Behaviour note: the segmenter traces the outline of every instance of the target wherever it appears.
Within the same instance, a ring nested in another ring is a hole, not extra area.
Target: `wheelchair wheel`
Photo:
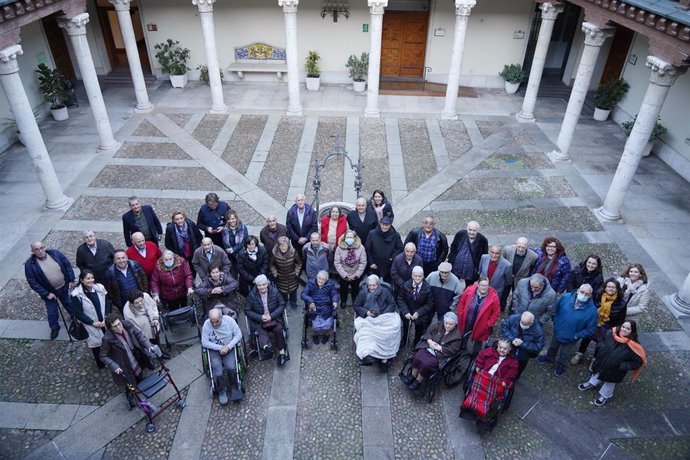
[[[202,355],[201,353],[202,363],[202,367],[205,375],[208,377],[210,376],[209,365],[209,357],[208,352],[206,349],[202,349]]]
[[[427,397],[428,403],[432,403],[434,399],[437,389],[437,387],[436,382],[430,382],[428,386]]]
[[[408,357],[404,363],[402,368],[399,373],[399,376],[405,376],[410,375],[412,368],[413,355],[412,355]]]
[[[469,354],[462,354],[462,355],[454,359],[444,368],[442,376],[446,387],[450,388],[454,388],[463,381],[465,377],[472,360],[472,356]]]

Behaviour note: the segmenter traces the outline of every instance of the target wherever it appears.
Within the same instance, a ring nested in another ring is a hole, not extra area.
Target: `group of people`
[[[546,237],[539,248],[530,249],[525,236],[506,247],[490,245],[474,220],[455,234],[451,246],[431,215],[424,218],[421,226],[410,231],[404,240],[394,227],[394,209],[381,190],[376,190],[369,201],[360,197],[349,213],[336,206],[320,219],[303,194],[298,194],[282,225],[274,215],[268,216],[258,238],[250,233],[236,211],[214,193],[208,193],[195,223],[182,211],[173,212],[165,230],[151,206],[141,205],[138,197],[129,197],[130,210],[121,217],[127,249],[117,249],[90,231],[84,232],[84,243],[77,249],[78,283],[69,260],[58,249],[46,249],[42,242],[34,242],[24,270],[30,286],[45,300],[52,340],[60,331],[58,302],[86,328],[96,364],[136,379],[158,341],[160,310],[170,311],[188,304],[188,296],[194,292],[201,298],[205,317],[203,340],[215,366],[230,365],[231,349],[237,342],[238,293],[245,298],[244,312],[263,356],[274,356],[281,367],[289,360],[284,334],[284,310],[298,308],[297,294],[303,271],[307,280],[301,294],[315,344],[328,342],[336,307],[354,306],[356,355],[362,365],[378,364],[383,372],[408,339],[417,344],[412,373],[404,381],[416,395],[421,393],[422,383],[446,360],[463,349],[477,356],[478,369],[500,377],[508,387],[522,374],[529,360],[539,355],[546,341],[541,325],[553,318],[554,334],[546,354],[538,358],[541,363],[556,362],[555,374],[563,377],[568,363],[578,365],[592,340],[597,343],[592,378],[579,387],[583,391],[605,382],[596,401],[601,406],[613,395],[612,385],[622,375],[609,372],[616,360],[627,360],[617,369],[638,370],[646,359],[637,339],[637,323],[626,318],[644,311],[650,300],[649,282],[643,266],[633,263],[619,278],[604,279],[600,257],[592,254],[573,268],[562,243],[555,237]],[[502,340],[495,349],[485,347],[502,313],[509,307],[509,314],[501,326]],[[111,355],[116,347],[125,351],[115,370]]]

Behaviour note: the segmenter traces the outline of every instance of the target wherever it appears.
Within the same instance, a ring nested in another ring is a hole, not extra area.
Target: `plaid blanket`
[[[485,371],[481,371],[474,375],[470,391],[463,403],[462,408],[472,410],[478,417],[484,417],[489,411],[492,404],[498,397],[502,395],[504,390],[500,383],[500,379],[494,377]]]

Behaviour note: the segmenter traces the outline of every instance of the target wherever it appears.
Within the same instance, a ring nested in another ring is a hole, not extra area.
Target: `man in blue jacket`
[[[48,320],[51,331],[51,340],[57,338],[60,327],[59,322],[59,307],[58,300],[68,312],[71,301],[70,292],[74,286],[75,278],[72,266],[66,256],[56,249],[47,249],[41,241],[36,241],[31,244],[32,255],[25,263],[25,276],[32,290],[38,293],[46,305]]]
[[[540,324],[535,322],[535,317],[530,311],[526,311],[521,314],[514,314],[508,317],[503,323],[501,328],[502,336],[511,342],[516,350],[516,356],[519,364],[517,378],[519,379],[521,375],[528,363],[529,359],[536,357],[545,345],[545,336]]]
[[[583,284],[575,291],[562,295],[557,304],[556,313],[553,320],[554,330],[554,336],[548,349],[547,354],[538,358],[539,363],[554,362],[556,355],[560,352],[554,375],[560,377],[564,376],[568,361],[575,352],[578,341],[583,338],[593,335],[596,329],[598,316],[596,307],[592,299],[592,287],[588,284]]]

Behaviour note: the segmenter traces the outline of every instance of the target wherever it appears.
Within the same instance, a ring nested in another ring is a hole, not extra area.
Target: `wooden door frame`
[[[423,41],[422,41],[424,48],[424,55],[422,61],[422,75],[419,77],[406,77],[400,76],[401,62],[398,67],[398,75],[394,77],[384,77],[380,72],[379,77],[379,81],[415,81],[422,82],[426,81],[426,66],[430,42],[430,38],[429,34],[432,15],[431,12],[431,8],[419,11],[402,11],[404,10],[387,11],[386,14],[390,16],[391,13],[396,13],[400,14],[404,17],[405,14],[426,14],[426,33]],[[404,38],[401,43],[400,51],[402,52],[404,44]],[[384,14],[384,21],[388,17]],[[378,65],[382,65],[380,61]]]

